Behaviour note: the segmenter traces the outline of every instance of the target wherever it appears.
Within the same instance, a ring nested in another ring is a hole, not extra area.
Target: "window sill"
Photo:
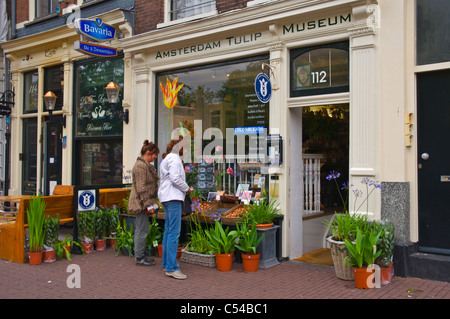
[[[175,20],[158,24],[157,23],[157,27],[158,29],[168,27],[170,26],[179,24],[196,20],[207,18],[218,14],[217,10],[210,12],[193,16],[185,18]]]

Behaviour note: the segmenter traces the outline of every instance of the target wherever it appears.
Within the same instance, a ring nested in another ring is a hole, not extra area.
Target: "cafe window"
[[[52,91],[56,95],[55,110],[61,110],[63,105],[64,70],[64,65],[58,65],[58,66],[46,68],[44,70],[44,94],[49,91]]]
[[[291,97],[295,97],[312,95],[348,92],[349,88],[349,65],[348,42],[338,43],[323,45],[292,50],[290,56],[291,63],[290,84],[290,93]]]
[[[261,72],[262,63],[269,63],[268,56],[260,56],[251,58],[161,73],[157,75],[157,141],[160,149],[164,150],[169,140],[171,132],[182,127],[189,131],[193,142],[194,136],[200,136],[201,145],[192,145],[190,161],[197,165],[200,161],[198,156],[203,159],[198,176],[197,187],[206,191],[226,190],[230,193],[235,193],[239,184],[247,184],[251,187],[259,182],[260,171],[261,157],[266,151],[264,144],[269,123],[269,103],[261,103],[256,96],[254,85],[256,75]],[[166,88],[174,83],[182,88],[178,92],[178,104],[170,108],[166,104],[161,87]],[[206,158],[208,165],[204,166]],[[210,137],[209,132],[214,132]],[[215,145],[221,148],[211,147]]]
[[[77,185],[106,185],[121,184],[122,179],[123,122],[119,115],[122,110],[124,66],[122,58],[117,59],[91,59],[75,63],[75,104],[75,150],[74,154],[75,172],[74,180]],[[118,102],[110,104],[107,98],[105,87],[112,81],[120,87]]]
[[[417,19],[416,28],[417,64],[420,65],[445,62],[450,61],[450,43],[449,39],[450,35],[450,20],[448,17],[448,13],[450,9],[450,1],[446,0],[416,0],[416,11]]]
[[[211,12],[216,10],[216,0],[167,0],[170,1],[170,20],[172,21],[190,17]]]
[[[24,101],[23,108],[24,106],[23,113],[32,113],[37,112],[38,98],[38,71],[34,70],[24,74]]]

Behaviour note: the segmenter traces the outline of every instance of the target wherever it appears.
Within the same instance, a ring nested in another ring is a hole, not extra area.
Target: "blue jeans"
[[[168,272],[179,270],[176,257],[177,253],[178,245],[178,241],[180,234],[181,227],[182,209],[182,201],[169,201],[167,202],[163,202],[162,204],[164,208],[165,220],[165,228],[163,238],[163,251],[162,266]]]

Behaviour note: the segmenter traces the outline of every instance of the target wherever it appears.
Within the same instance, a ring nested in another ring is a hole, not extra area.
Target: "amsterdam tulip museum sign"
[[[79,52],[90,55],[94,56],[107,57],[112,57],[117,56],[117,49],[97,44],[99,42],[111,41],[115,39],[116,34],[115,29],[111,26],[103,23],[101,18],[96,18],[95,20],[89,19],[76,19],[75,24],[76,32],[81,35],[81,40],[74,41],[74,49]],[[86,38],[87,40],[95,42],[95,43],[84,41],[83,42],[83,38]]]

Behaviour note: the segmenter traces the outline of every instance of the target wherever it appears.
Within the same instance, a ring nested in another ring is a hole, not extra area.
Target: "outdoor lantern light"
[[[105,87],[106,93],[107,91],[107,96],[109,103],[113,104],[117,103],[118,99],[119,92],[120,88],[117,84],[112,81]]]
[[[117,84],[112,81],[105,87],[105,88],[107,95],[108,100],[110,104],[117,104],[119,95],[120,88]],[[124,112],[123,110],[117,111],[113,110],[115,111],[113,113],[118,115],[127,125],[129,121],[129,112],[127,108]]]
[[[52,91],[48,91],[44,96],[44,102],[47,110],[49,114],[49,121],[52,122],[58,122],[65,127],[66,127],[66,116],[63,116],[63,118],[55,117],[52,116],[53,110],[54,112],[57,97],[56,96]]]

